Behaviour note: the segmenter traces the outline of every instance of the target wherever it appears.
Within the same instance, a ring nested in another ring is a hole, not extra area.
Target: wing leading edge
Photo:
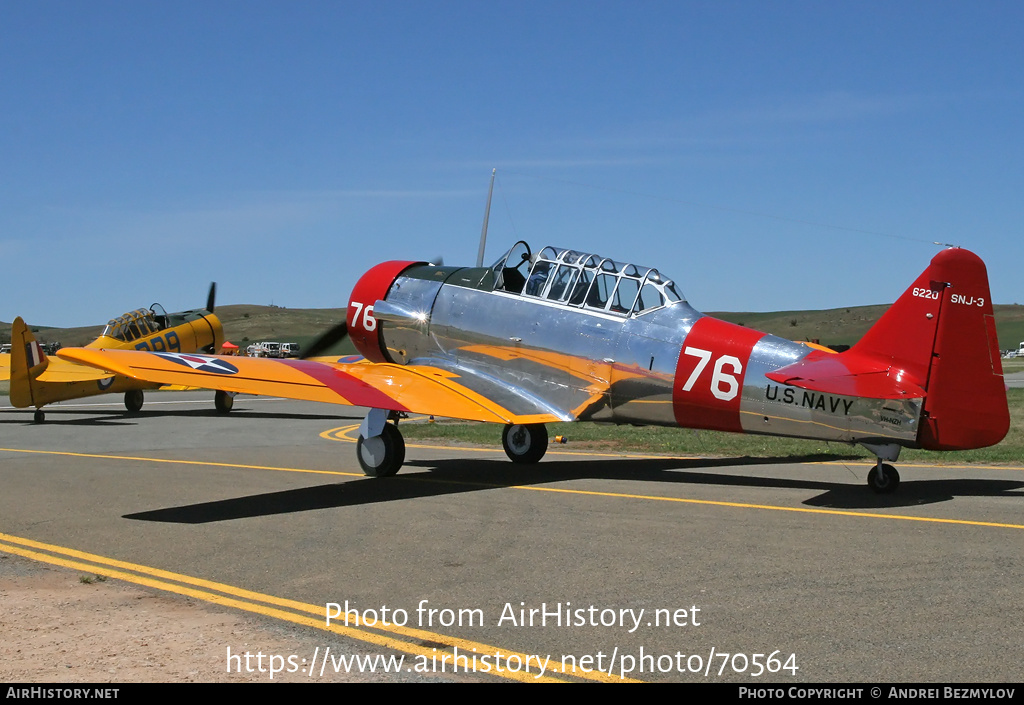
[[[475,383],[472,388],[460,382],[461,373],[471,376],[470,370],[446,370],[424,365],[403,366],[384,363],[348,363],[302,360],[214,356],[210,355],[65,348],[57,353],[61,358],[137,379],[164,384],[176,384],[224,391],[375,408],[498,423],[544,423],[569,419],[556,411],[520,398],[514,411],[493,399],[486,389]]]

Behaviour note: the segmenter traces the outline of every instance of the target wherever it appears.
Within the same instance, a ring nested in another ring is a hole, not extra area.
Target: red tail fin
[[[918,438],[922,447],[935,450],[969,449],[992,445],[1001,441],[1009,429],[1009,414],[986,269],[980,257],[964,249],[947,249],[936,255],[928,268],[851,351],[888,361],[893,368],[902,370],[927,391]]]

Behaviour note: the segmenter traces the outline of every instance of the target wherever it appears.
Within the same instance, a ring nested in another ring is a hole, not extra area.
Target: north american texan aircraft
[[[35,421],[40,424],[46,418],[42,408],[46,404],[102,394],[123,392],[126,410],[137,413],[144,405],[144,390],[159,388],[161,384],[126,376],[107,373],[92,367],[47,356],[22,319],[18,316],[12,324],[12,352],[0,360],[0,379],[10,379],[10,399],[13,406],[19,408],[36,407]],[[206,308],[168,314],[159,303],[126,313],[109,321],[100,336],[88,345],[86,349],[124,349],[163,352],[218,352],[224,340],[222,326],[214,311],[216,285],[212,284],[208,296]],[[233,396],[223,392],[216,392],[215,407],[225,413],[233,406]]]
[[[408,261],[389,261],[373,267],[358,280],[349,299],[346,321],[324,335],[324,346],[349,334],[363,360],[279,360],[91,349],[61,349],[58,356],[139,380],[370,407],[358,433],[357,458],[367,476],[395,475],[405,459],[405,445],[397,423],[408,412],[502,424],[503,448],[514,463],[536,463],[547,451],[549,422],[584,421],[669,426],[815,439],[863,445],[878,458],[867,479],[872,491],[893,492],[901,479],[892,464],[904,447],[951,451],[997,444],[1008,431],[1009,417],[985,264],[965,249],[944,249],[856,345],[841,354],[809,343],[793,342],[699,313],[688,304],[673,281],[654,269],[568,249],[546,247],[536,254],[521,240],[490,267],[455,267]]]

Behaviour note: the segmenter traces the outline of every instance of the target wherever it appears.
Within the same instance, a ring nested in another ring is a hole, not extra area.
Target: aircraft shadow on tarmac
[[[958,496],[1019,496],[1015,491],[1024,488],[1024,481],[968,479],[915,480],[903,484],[895,495],[874,495],[865,485],[799,479],[744,476],[704,471],[709,468],[743,465],[773,465],[820,461],[821,455],[772,459],[750,458],[702,459],[620,459],[585,461],[555,461],[525,468],[502,460],[411,461],[405,465],[427,468],[424,472],[409,472],[387,479],[371,478],[201,503],[124,515],[126,519],[174,523],[197,524],[332,508],[363,505],[578,480],[624,480],[662,483],[786,489],[821,490],[822,494],[801,502],[808,506],[839,509],[881,509],[949,501]]]

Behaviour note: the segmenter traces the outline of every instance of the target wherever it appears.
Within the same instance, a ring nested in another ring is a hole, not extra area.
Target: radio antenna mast
[[[493,168],[492,172],[486,205],[478,253],[476,267],[483,267],[484,256],[488,226],[489,216],[491,205],[496,168]]]

